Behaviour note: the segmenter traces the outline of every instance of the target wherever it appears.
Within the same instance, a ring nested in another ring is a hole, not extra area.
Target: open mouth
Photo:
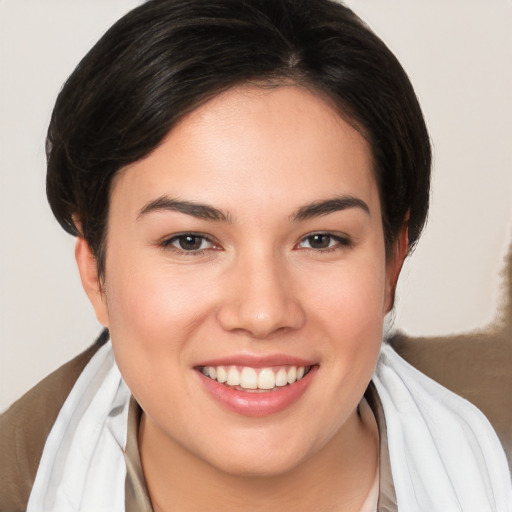
[[[284,357],[280,357],[281,361],[259,361],[252,364],[248,361],[241,361],[238,365],[226,361],[206,362],[194,367],[207,393],[224,408],[241,415],[252,417],[263,417],[284,411],[300,400],[312,383],[318,373],[319,364],[309,363],[298,361],[283,361]]]
[[[261,393],[264,392],[275,391],[287,387],[303,379],[311,370],[313,366],[303,366],[288,365],[284,366],[260,368],[255,368],[244,366],[201,366],[197,368],[201,373],[210,379],[231,388],[241,391]]]

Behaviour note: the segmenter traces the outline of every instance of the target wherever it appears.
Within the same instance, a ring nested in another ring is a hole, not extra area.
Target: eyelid
[[[296,248],[301,249],[308,250],[316,252],[329,252],[327,251],[346,249],[353,247],[354,243],[353,238],[345,233],[328,231],[315,231],[302,236],[295,246]],[[316,236],[317,235],[321,235],[329,237],[338,243],[331,246],[324,248],[300,247],[300,245],[304,243],[309,238]]]
[[[195,255],[204,253],[204,252],[212,249],[217,250],[221,249],[220,244],[211,236],[204,233],[191,231],[187,231],[183,232],[175,233],[171,235],[167,235],[156,244],[161,248],[165,250],[171,250],[179,254],[184,254]],[[187,250],[171,245],[181,238],[186,236],[190,236],[203,239],[211,244],[211,247],[193,250]]]

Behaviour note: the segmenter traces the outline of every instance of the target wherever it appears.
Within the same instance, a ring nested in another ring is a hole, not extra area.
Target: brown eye
[[[307,237],[307,238],[310,247],[314,249],[324,249],[329,248],[333,240],[333,237],[327,234],[317,234]]]
[[[179,237],[178,237],[177,241],[180,248],[186,251],[192,251],[200,249],[203,242],[204,238],[199,236],[193,235],[184,235]]]
[[[213,243],[203,235],[191,233],[185,233],[174,236],[160,244],[164,248],[172,249],[179,252],[200,253],[201,251],[211,249],[215,247]]]
[[[297,247],[301,249],[306,249],[320,251],[326,251],[347,248],[351,246],[352,242],[350,238],[346,236],[341,236],[330,233],[315,233],[304,237]]]

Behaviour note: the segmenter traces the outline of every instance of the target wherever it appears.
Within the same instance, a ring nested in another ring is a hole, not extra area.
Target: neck
[[[143,468],[150,496],[155,512],[162,512],[207,510],[213,512],[227,512],[243,510],[249,512],[265,510],[269,512],[287,510],[298,512],[316,510],[334,510],[342,512],[359,511],[375,477],[378,460],[378,441],[371,427],[363,422],[355,410],[354,413],[335,436],[322,449],[287,472],[278,475],[262,476],[232,475],[222,471],[185,449],[170,438],[143,413],[139,433],[139,444]]]

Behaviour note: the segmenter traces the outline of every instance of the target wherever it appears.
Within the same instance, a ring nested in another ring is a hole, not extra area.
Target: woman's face
[[[151,155],[121,171],[113,184],[107,236],[105,298],[92,298],[99,320],[109,327],[118,366],[152,427],[171,445],[232,474],[276,474],[293,468],[332,445],[357,417],[356,408],[371,377],[378,358],[384,316],[390,305],[397,264],[386,262],[379,195],[372,170],[370,150],[364,138],[319,97],[294,85],[265,90],[246,86],[223,93],[185,117]]]

